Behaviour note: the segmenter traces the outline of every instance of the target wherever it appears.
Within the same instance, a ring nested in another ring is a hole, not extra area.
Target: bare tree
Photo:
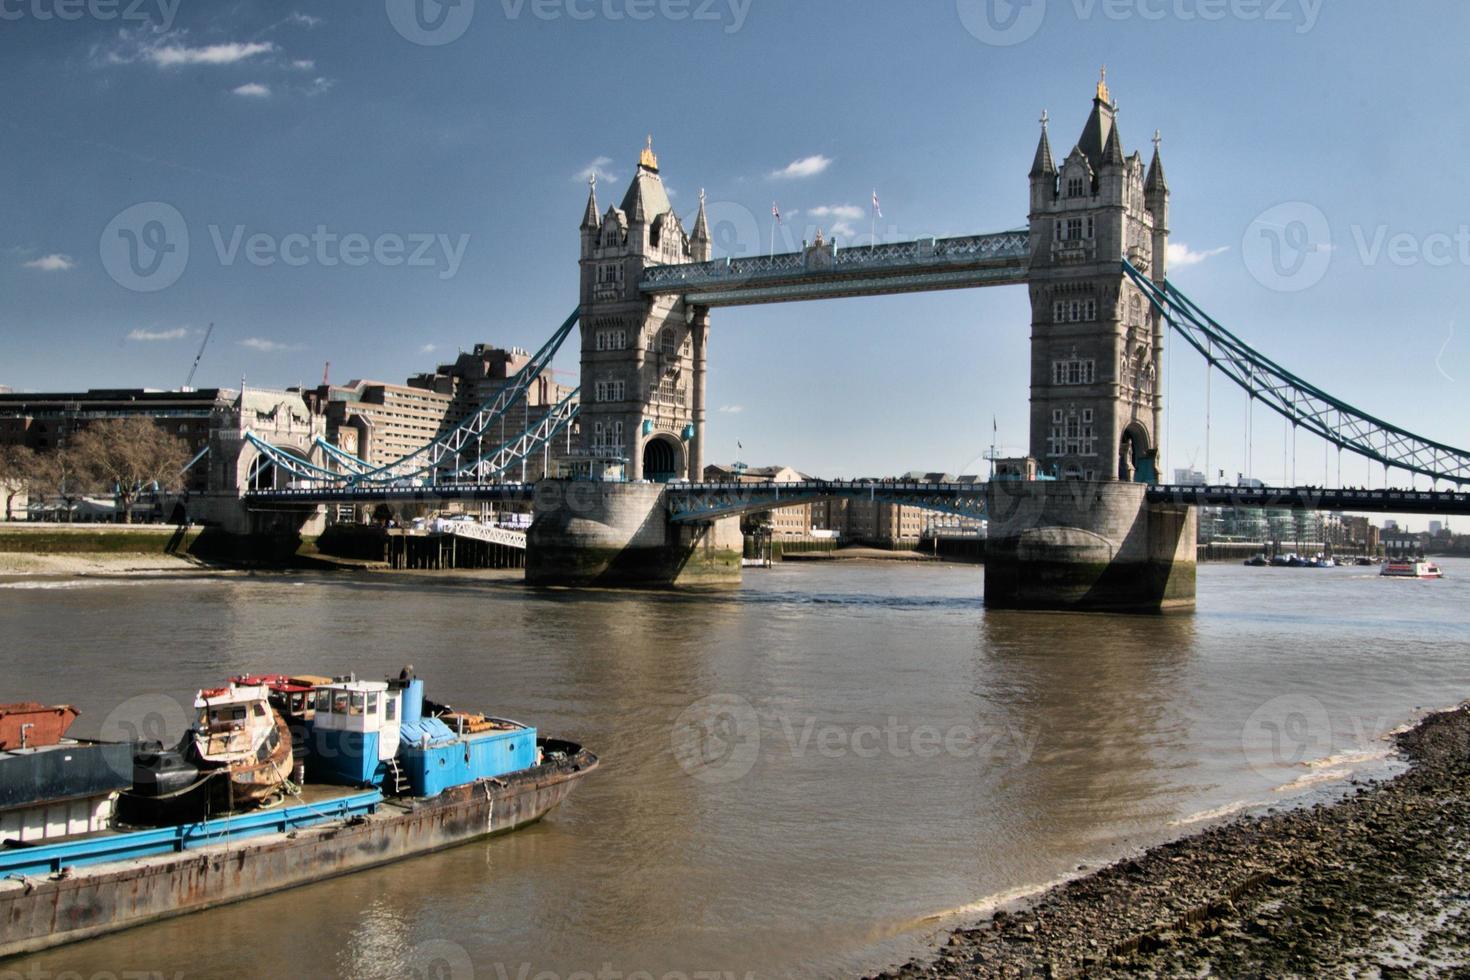
[[[0,445],[0,495],[4,495],[5,507],[5,522],[13,520],[12,508],[15,497],[29,488],[36,475],[36,454],[30,448],[20,445]]]
[[[168,491],[178,489],[183,483],[183,468],[191,457],[185,440],[167,433],[147,417],[134,416],[123,419],[110,419],[91,424],[72,439],[68,448],[75,453],[86,470],[89,484],[104,492],[112,492],[117,496],[127,523],[132,523],[132,511],[139,494],[151,488]]]
[[[33,454],[28,484],[28,489],[44,498],[57,497],[66,505],[67,520],[70,520],[72,506],[96,483],[95,470],[71,445],[48,451]]]

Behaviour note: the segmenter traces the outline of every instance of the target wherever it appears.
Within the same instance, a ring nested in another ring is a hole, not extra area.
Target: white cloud
[[[573,180],[584,183],[588,182],[594,175],[600,182],[616,182],[617,176],[607,168],[613,161],[609,156],[598,156],[585,167],[573,176]]]
[[[255,351],[266,353],[274,353],[301,349],[300,345],[293,345],[258,337],[251,337],[238,342],[239,345]]]
[[[836,221],[832,226],[831,230],[833,238],[840,237],[844,237],[850,239],[856,239],[857,233],[853,226],[845,221]]]
[[[324,77],[317,77],[303,90],[305,95],[310,96],[315,96],[323,94],[333,88],[337,84],[336,80]]]
[[[288,18],[289,22],[296,25],[305,27],[309,29],[318,26],[323,23],[323,19],[319,17],[304,14],[297,12],[293,12]]]
[[[438,345],[431,343],[425,344],[420,348],[420,353],[424,353],[426,354],[435,352],[438,348]]]
[[[738,404],[721,406],[718,410],[720,413],[731,414],[738,414],[744,411],[744,406]]]
[[[315,61],[311,59],[299,59],[291,61],[291,67],[296,70],[305,71],[312,71],[315,67]]]
[[[1170,242],[1167,249],[1167,258],[1169,265],[1178,268],[1183,268],[1199,264],[1210,258],[1228,251],[1229,246],[1222,246],[1217,248],[1201,251],[1195,251],[1186,244],[1181,242]]]
[[[143,329],[135,329],[129,332],[127,336],[128,341],[149,342],[172,341],[185,338],[190,333],[187,328],[182,327],[172,329],[155,331]]]
[[[67,271],[73,269],[76,263],[70,256],[58,253],[53,253],[24,263],[25,268],[46,272]]]
[[[179,44],[164,44],[146,48],[142,55],[160,68],[199,65],[226,65],[238,63],[258,55],[272,53],[277,47],[271,42],[231,42],[195,47]]]
[[[774,179],[794,179],[811,177],[823,173],[832,164],[833,160],[821,154],[817,154],[795,160],[782,169],[772,172],[769,176]]]
[[[808,211],[809,215],[816,218],[824,218],[828,217],[845,221],[853,221],[862,218],[866,213],[862,208],[851,205],[816,206]]]
[[[260,83],[252,82],[238,86],[232,90],[233,95],[250,98],[268,98],[271,94],[271,90],[267,85]]]

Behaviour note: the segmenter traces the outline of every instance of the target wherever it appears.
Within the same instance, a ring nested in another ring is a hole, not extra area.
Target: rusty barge
[[[314,778],[297,783],[282,775],[282,798],[262,807],[253,793],[245,808],[146,828],[114,820],[99,830],[97,797],[88,798],[85,825],[53,820],[57,800],[33,800],[0,850],[0,958],[24,954],[365,869],[515,830],[539,820],[560,803],[582,777],[599,766],[597,757],[576,742],[542,737],[520,723],[458,712],[422,699],[422,683],[412,677],[378,684],[343,677],[317,685],[287,708],[301,686],[281,678],[270,704],[290,726],[296,749]],[[190,770],[155,744],[134,747],[132,789],[146,805],[159,796],[217,802],[218,795],[197,792],[215,773]],[[92,743],[62,741],[50,746],[0,747],[0,758],[84,759]],[[105,781],[117,784],[116,745],[111,745]],[[184,742],[199,736],[197,725]]]

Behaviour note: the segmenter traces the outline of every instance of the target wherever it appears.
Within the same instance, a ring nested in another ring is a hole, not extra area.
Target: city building
[[[325,416],[327,440],[346,452],[377,466],[385,465],[403,457],[432,441],[452,424],[452,396],[421,388],[374,381],[354,380],[344,386],[324,385],[301,392],[315,413]]]
[[[405,384],[355,379],[344,386],[323,385],[303,393],[313,408],[326,417],[328,442],[376,466],[387,465],[423,447],[496,398],[512,379],[531,362],[531,353],[519,348],[506,349],[479,343],[469,352],[461,352],[455,361],[409,377]],[[571,394],[574,388],[556,383],[547,371],[532,378],[524,394],[508,407],[498,425],[485,433],[465,464],[482,454],[487,456],[543,419],[549,410]],[[534,453],[526,459],[526,469],[504,474],[505,479],[539,479],[543,474],[543,457]],[[549,453],[552,466],[566,455],[569,438],[552,443]]]
[[[235,389],[207,388],[194,390],[92,389],[81,392],[27,393],[0,392],[0,444],[25,446],[41,453],[63,447],[69,438],[94,421],[142,416],[151,419],[165,431],[184,440],[192,454],[206,447],[211,431],[225,417],[239,411],[240,393]],[[206,469],[198,467],[191,470],[186,484],[192,491],[205,489]]]

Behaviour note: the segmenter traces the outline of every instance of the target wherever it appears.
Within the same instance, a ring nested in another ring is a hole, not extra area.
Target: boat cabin
[[[312,752],[309,762],[314,777],[323,781],[348,785],[382,785],[384,766],[397,755],[401,721],[401,690],[379,681],[362,681],[348,675],[314,689]]]
[[[330,678],[306,676],[291,676],[280,674],[264,674],[260,675],[242,675],[232,678],[231,683],[244,686],[263,686],[267,689],[269,704],[277,710],[288,723],[311,720],[314,713],[314,688],[321,683],[330,683]]]
[[[66,731],[79,712],[70,705],[47,706],[32,702],[0,705],[0,847],[13,842],[32,843],[103,830],[110,824],[119,792],[128,788],[133,745],[125,742],[108,743],[66,738]]]
[[[196,697],[195,706],[199,713],[194,732],[195,748],[202,761],[224,764],[253,760],[261,745],[275,729],[276,721],[269,699],[268,689],[262,685],[237,685],[233,683],[224,688],[201,690]]]

